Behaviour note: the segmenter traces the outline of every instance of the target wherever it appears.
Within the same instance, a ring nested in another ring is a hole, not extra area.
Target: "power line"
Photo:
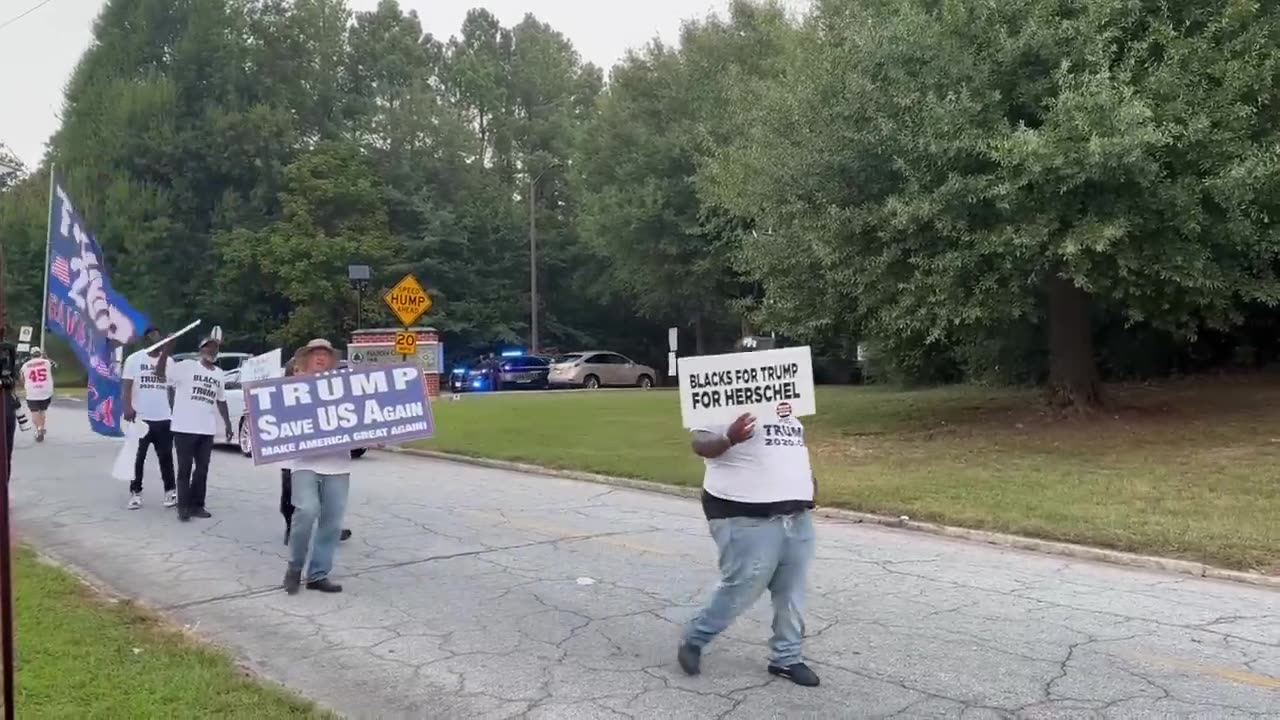
[[[20,14],[0,24],[0,31],[12,24],[50,3],[53,0],[42,0],[42,1]]]

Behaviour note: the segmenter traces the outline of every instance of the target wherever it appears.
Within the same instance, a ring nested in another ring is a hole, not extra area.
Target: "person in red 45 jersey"
[[[43,442],[46,435],[46,413],[54,395],[53,362],[45,356],[41,348],[33,347],[30,352],[30,358],[22,367],[20,371],[26,399],[36,431],[36,442]]]

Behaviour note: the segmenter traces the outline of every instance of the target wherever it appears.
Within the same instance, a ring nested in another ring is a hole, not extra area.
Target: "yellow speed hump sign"
[[[407,274],[384,295],[383,299],[402,326],[408,327],[424,314],[430,310],[433,303],[421,285],[412,274]]]

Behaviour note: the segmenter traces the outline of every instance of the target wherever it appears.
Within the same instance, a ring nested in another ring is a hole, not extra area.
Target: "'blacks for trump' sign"
[[[313,375],[296,376],[251,383],[245,388],[252,436],[252,453],[255,464],[265,464],[296,458],[380,445],[390,445],[431,436],[434,426],[421,369],[409,363]]]
[[[727,424],[746,412],[763,419],[810,415],[816,412],[811,355],[809,346],[774,350],[717,355],[684,357],[677,360],[682,420],[684,427],[694,429]]]

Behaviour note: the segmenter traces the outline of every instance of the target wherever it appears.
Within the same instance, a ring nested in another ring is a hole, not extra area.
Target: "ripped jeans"
[[[774,606],[769,664],[778,667],[788,667],[803,660],[801,649],[804,631],[803,612],[808,567],[814,554],[815,535],[811,512],[761,518],[739,517],[709,520],[711,534],[718,548],[721,579],[708,603],[690,622],[685,631],[684,642],[699,648],[704,647],[756,601],[767,587]]]

